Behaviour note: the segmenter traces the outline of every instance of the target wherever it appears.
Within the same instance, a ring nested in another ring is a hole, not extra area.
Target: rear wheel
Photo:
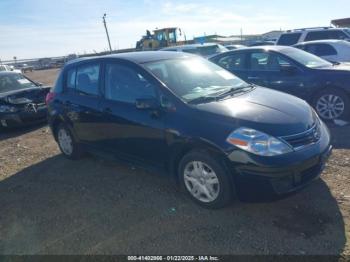
[[[184,156],[180,163],[179,170],[179,175],[182,188],[195,202],[204,207],[214,209],[224,207],[230,203],[233,190],[231,182],[228,176],[230,175],[223,166],[220,160],[207,152],[193,151]]]
[[[346,93],[341,90],[337,89],[328,88],[318,94],[315,99],[314,106],[318,114],[322,119],[327,120],[343,119],[349,117],[350,103],[349,98]]]
[[[57,129],[56,132],[57,141],[60,149],[64,156],[65,156],[70,159],[77,159],[81,157],[83,152],[80,145],[75,140],[70,131],[64,124],[60,124]]]

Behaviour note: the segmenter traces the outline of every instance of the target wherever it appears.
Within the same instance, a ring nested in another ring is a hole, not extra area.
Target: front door
[[[105,89],[105,98],[101,105],[101,109],[103,113],[104,138],[103,142],[105,147],[122,157],[137,161],[150,163],[156,166],[163,166],[166,146],[164,134],[164,124],[162,112],[159,108],[145,108],[141,109],[136,107],[136,102],[141,99],[158,101],[157,90],[157,85],[150,76],[135,66],[125,62],[111,62],[105,64]]]

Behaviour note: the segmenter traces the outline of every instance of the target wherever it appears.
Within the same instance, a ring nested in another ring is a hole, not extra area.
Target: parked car
[[[300,189],[319,176],[331,151],[329,131],[311,107],[303,100],[286,94],[248,84],[222,68],[200,57],[178,52],[149,51],[120,54],[93,58],[79,59],[67,64],[61,72],[55,86],[47,96],[50,126],[61,151],[67,158],[74,159],[80,157],[85,150],[108,153],[119,159],[141,166],[149,166],[164,170],[174,178],[194,201],[205,207],[218,208],[228,204],[237,191],[244,190],[249,184],[253,193],[255,189],[267,186],[270,191],[282,194]]]
[[[236,44],[234,45],[225,45],[224,47],[228,49],[229,50],[233,50],[243,48],[247,46],[243,45]]]
[[[319,40],[317,41],[303,42],[293,46],[295,47],[323,58],[331,62],[350,62],[350,42],[342,40]]]
[[[33,66],[30,66],[26,64],[19,64],[15,66],[17,67],[16,68],[22,72],[22,73],[29,72],[27,71],[31,72],[35,69],[34,68]]]
[[[0,65],[0,72],[5,72],[3,71],[12,72],[21,73],[21,70],[16,69],[12,66],[6,65]]]
[[[292,47],[276,46],[267,46],[265,47],[258,47],[241,49],[228,52],[211,58],[212,61],[233,73],[244,80],[251,83],[284,92],[289,93],[305,100],[313,106],[321,117],[326,120],[343,119],[348,119],[350,112],[350,65],[335,65],[321,58],[301,50]]]
[[[161,51],[172,51],[189,53],[199,55],[207,58],[219,53],[223,53],[229,50],[225,47],[219,44],[213,43],[206,43],[204,44],[194,44],[177,46],[169,47],[161,49]]]
[[[46,121],[47,117],[47,108],[45,102],[45,98],[49,91],[50,87],[44,87],[40,84],[33,81],[19,73],[9,72],[0,72],[0,129],[3,128],[14,127]]]
[[[271,45],[275,45],[275,42],[273,41],[257,41],[253,43],[252,42],[249,46],[251,47],[256,46],[264,46]]]
[[[344,40],[350,41],[350,28],[344,28],[322,27],[317,27],[315,28],[305,28],[292,30],[288,30],[287,32],[281,34],[279,38],[276,43],[276,45],[292,46],[293,45],[301,42],[305,42],[317,40],[327,40],[331,39]]]

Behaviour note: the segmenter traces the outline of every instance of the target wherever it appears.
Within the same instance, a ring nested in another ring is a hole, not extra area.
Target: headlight
[[[247,128],[239,128],[230,134],[226,140],[227,142],[244,150],[257,155],[266,156],[274,156],[292,152],[293,150],[289,145],[282,141],[276,138],[259,131],[253,129]]]
[[[0,113],[10,113],[17,112],[17,108],[16,108],[12,106],[2,105],[0,105]]]

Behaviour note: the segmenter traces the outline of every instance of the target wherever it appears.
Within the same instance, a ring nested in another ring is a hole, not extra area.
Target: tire
[[[81,158],[83,154],[83,151],[81,145],[75,141],[74,137],[69,129],[63,124],[59,124],[57,128],[55,133],[57,140],[58,145],[60,149],[60,150],[65,157],[69,159],[74,160]]]
[[[333,88],[327,88],[316,95],[314,101],[313,105],[317,113],[323,120],[328,121],[339,119],[346,119],[349,117],[350,107],[350,100],[348,95],[343,91],[339,89]]]
[[[183,157],[179,164],[178,173],[181,187],[193,201],[203,207],[211,209],[218,209],[227,206],[231,202],[234,191],[234,187],[229,176],[230,175],[223,164],[218,158],[206,151],[191,151]]]

